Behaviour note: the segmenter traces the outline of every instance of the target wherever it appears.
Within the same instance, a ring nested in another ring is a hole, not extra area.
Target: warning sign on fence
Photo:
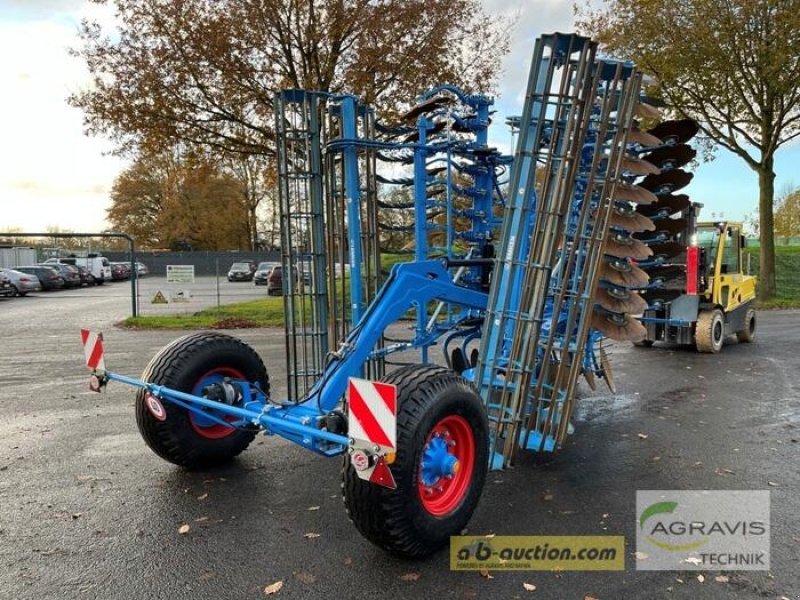
[[[152,300],[151,303],[156,304],[165,304],[169,303],[164,293],[159,290],[160,291],[157,291]]]
[[[193,284],[195,280],[195,272],[194,265],[167,265],[166,270],[167,283],[188,283]]]

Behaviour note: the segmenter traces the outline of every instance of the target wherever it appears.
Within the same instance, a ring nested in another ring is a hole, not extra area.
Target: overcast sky
[[[0,114],[4,118],[0,143],[0,230],[16,227],[28,232],[44,231],[48,226],[83,232],[99,231],[107,227],[105,219],[109,191],[115,177],[126,165],[108,154],[111,145],[103,139],[85,137],[83,133],[81,112],[66,105],[66,97],[86,84],[87,73],[81,61],[68,56],[67,48],[77,45],[77,28],[82,17],[91,17],[111,22],[109,10],[84,0],[0,0],[0,79],[3,83],[0,95]],[[483,0],[488,10],[519,15],[517,25],[512,35],[511,52],[504,61],[493,139],[501,147],[509,145],[509,137],[502,124],[506,115],[519,114],[534,39],[543,32],[572,30],[572,0]],[[726,218],[739,219],[756,208],[758,193],[756,176],[738,159],[724,152],[712,164],[701,164],[687,193],[706,206],[703,215],[707,218],[723,213]],[[796,146],[778,153],[776,190],[788,184],[799,184],[800,149]]]

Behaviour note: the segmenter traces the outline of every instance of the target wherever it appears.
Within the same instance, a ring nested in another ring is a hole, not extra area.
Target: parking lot
[[[168,331],[126,331],[112,325],[130,314],[127,281],[97,288],[34,295],[0,302],[4,349],[0,375],[0,598],[240,599],[264,597],[264,587],[282,580],[279,598],[395,598],[399,597],[599,599],[800,598],[800,400],[798,338],[800,311],[760,313],[757,343],[747,346],[731,340],[720,355],[703,355],[679,348],[637,349],[619,344],[611,355],[619,393],[583,388],[573,436],[564,450],[547,463],[526,455],[514,469],[492,473],[468,532],[479,534],[625,535],[627,552],[625,573],[553,572],[450,572],[446,551],[418,563],[393,559],[363,540],[348,522],[340,499],[340,460],[320,458],[275,438],[261,438],[232,465],[209,472],[187,472],[162,461],[145,446],[136,429],[131,388],[111,384],[102,396],[89,392],[78,333],[80,326],[104,331],[108,369],[138,376],[151,356],[180,333]],[[635,491],[642,489],[768,489],[771,493],[772,554],[770,572],[728,572],[724,583],[714,580],[719,573],[675,572],[635,571]],[[244,330],[232,332],[254,346],[270,369],[278,395],[283,392],[283,330]],[[192,309],[216,303],[215,283],[194,296]],[[251,284],[224,284],[231,293],[266,295]],[[142,280],[141,302],[158,286],[158,278]],[[147,310],[171,310],[147,303]]]

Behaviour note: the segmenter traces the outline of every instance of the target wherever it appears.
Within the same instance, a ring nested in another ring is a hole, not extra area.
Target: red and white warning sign
[[[395,385],[353,378],[349,378],[348,399],[349,412],[348,435],[355,440],[357,446],[366,442],[369,446],[380,446],[382,450],[387,452],[396,450],[397,390]]]
[[[103,353],[103,341],[102,334],[97,334],[92,332],[87,329],[81,329],[81,336],[87,367],[93,370],[101,371],[105,371],[105,367]]]

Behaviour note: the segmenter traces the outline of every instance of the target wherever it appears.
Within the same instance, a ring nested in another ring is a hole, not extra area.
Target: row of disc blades
[[[697,122],[686,120],[665,121],[646,131],[634,127],[628,137],[629,150],[622,162],[622,180],[616,184],[609,221],[609,230],[596,293],[591,325],[610,339],[636,342],[646,338],[646,329],[635,316],[642,314],[649,304],[652,290],[667,291],[677,286],[685,275],[685,270],[670,263],[685,250],[685,234],[689,225],[682,212],[691,205],[688,196],[676,193],[691,181],[692,175],[682,168],[694,159],[696,151],[686,144],[698,131]],[[641,103],[637,115],[652,118],[659,113],[652,107]]]

